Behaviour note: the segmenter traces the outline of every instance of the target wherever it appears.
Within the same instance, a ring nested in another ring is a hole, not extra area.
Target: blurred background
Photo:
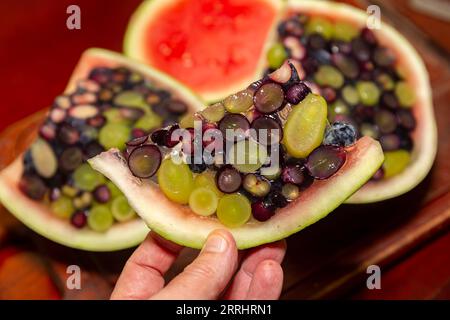
[[[382,18],[392,24],[411,41],[423,58],[429,71],[433,90],[434,104],[439,131],[439,149],[435,166],[425,181],[412,191],[398,198],[377,204],[360,206],[342,206],[326,219],[288,239],[288,253],[284,266],[286,272],[283,299],[343,298],[348,299],[450,299],[450,198],[449,187],[450,69],[449,64],[450,42],[450,12],[440,10],[450,5],[450,1],[371,1],[381,7]],[[49,105],[55,96],[61,93],[82,51],[92,46],[122,51],[123,35],[129,18],[141,0],[77,1],[26,0],[28,1],[0,1],[0,90],[2,99],[0,105],[0,132],[17,121],[34,113]],[[41,237],[23,226],[4,209],[0,207],[0,299],[101,299],[108,298],[119,272],[132,250],[110,253],[91,253],[65,248]],[[377,264],[382,267],[382,290],[368,290],[366,286],[366,265]],[[82,290],[68,290],[66,286],[66,267],[74,263],[82,268]],[[66,8],[73,3],[81,7],[82,30],[69,31],[66,27]],[[194,250],[184,250],[180,261],[168,276],[170,278],[193,258]],[[0,150],[4,150],[5,144],[18,142],[5,139],[5,132],[0,138]],[[0,151],[0,167],[5,167],[8,157]],[[366,9],[368,1],[349,1],[355,5]]]

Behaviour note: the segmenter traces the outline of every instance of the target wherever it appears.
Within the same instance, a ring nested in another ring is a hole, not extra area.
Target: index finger
[[[163,276],[171,266],[177,257],[183,247],[162,238],[155,233],[151,231],[143,242],[135,251],[125,265],[112,294],[110,299],[148,299],[163,288],[164,284],[164,280]]]

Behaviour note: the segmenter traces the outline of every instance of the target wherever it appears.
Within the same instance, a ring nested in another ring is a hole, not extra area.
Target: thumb
[[[237,266],[238,254],[235,242],[231,234],[224,230],[216,230],[209,235],[205,244],[198,257],[164,288],[157,294],[152,297],[152,299],[172,299],[176,300],[195,299],[217,299],[225,288],[235,273]]]

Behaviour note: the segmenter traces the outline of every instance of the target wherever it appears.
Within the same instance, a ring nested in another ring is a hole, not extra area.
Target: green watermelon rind
[[[48,206],[40,202],[34,201],[25,196],[18,188],[18,182],[23,171],[22,155],[0,173],[0,202],[17,218],[31,229],[45,237],[66,246],[87,251],[115,251],[135,246],[144,240],[149,231],[145,223],[140,219],[135,219],[131,221],[116,224],[106,232],[102,233],[96,232],[86,228],[80,230],[72,227],[68,221],[58,218],[50,211]],[[200,110],[203,106],[203,102],[191,91],[172,78],[158,71],[131,60],[118,53],[102,49],[94,48],[86,50],[83,54],[70,79],[65,92],[69,92],[73,90],[78,80],[87,77],[90,69],[96,65],[108,66],[112,67],[117,65],[126,66],[154,80],[160,85],[166,88],[187,103],[193,112]]]

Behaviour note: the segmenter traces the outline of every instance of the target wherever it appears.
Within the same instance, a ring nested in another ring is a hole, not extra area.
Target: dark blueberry
[[[111,198],[111,192],[109,188],[105,185],[100,185],[94,190],[93,195],[96,201],[100,203],[108,203]]]
[[[338,122],[334,122],[326,131],[323,143],[327,145],[343,146],[344,147],[352,145],[356,142],[357,137],[357,133],[354,127],[348,123]]]
[[[315,33],[313,34],[311,34],[308,40],[308,45],[310,49],[314,50],[318,50],[325,49],[327,45],[327,43],[324,37],[319,34]]]
[[[252,209],[252,214],[255,219],[262,222],[269,220],[275,213],[276,207],[272,204],[266,201],[257,201],[259,202],[252,203],[251,207]]]
[[[84,227],[86,225],[87,221],[87,216],[85,212],[83,211],[76,211],[71,217],[71,224],[76,228],[80,229]]]
[[[360,38],[356,38],[352,40],[352,52],[356,59],[362,62],[367,61],[370,59],[370,49],[366,43]]]

